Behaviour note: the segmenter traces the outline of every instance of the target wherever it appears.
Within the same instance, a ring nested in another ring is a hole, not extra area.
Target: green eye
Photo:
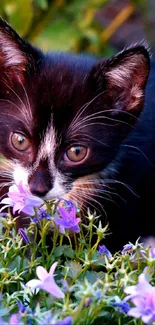
[[[30,142],[28,138],[24,135],[20,133],[12,133],[11,136],[11,143],[14,148],[19,151],[25,151],[29,148],[30,144]]]
[[[83,146],[80,146],[76,145],[78,146],[73,146],[68,149],[66,153],[68,159],[73,162],[79,162],[83,160],[84,160],[87,155],[88,150],[87,148]]]

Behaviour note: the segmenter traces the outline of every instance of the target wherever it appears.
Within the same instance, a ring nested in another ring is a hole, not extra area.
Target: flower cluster
[[[132,302],[135,306],[128,311],[128,315],[129,315],[136,318],[141,318],[144,323],[147,324],[153,324],[154,321],[155,323],[155,287],[154,287],[150,284],[148,282],[144,273],[143,273],[139,276],[138,280],[138,284],[136,285],[130,286],[125,288],[124,291],[129,295],[128,297]]]
[[[16,230],[15,220],[10,213],[1,213],[0,218],[0,229],[4,229],[1,239],[0,251],[1,257],[0,269],[1,279],[0,283],[1,289],[0,309],[1,313],[0,324],[7,325],[39,325],[43,324],[58,325],[91,324],[97,325],[102,318],[103,323],[111,325],[115,323],[137,325],[141,322],[150,325],[155,325],[155,277],[154,273],[155,265],[155,247],[145,248],[137,240],[135,244],[129,243],[124,246],[121,251],[112,255],[108,248],[102,243],[107,227],[103,228],[101,222],[97,225],[98,216],[94,215],[90,217],[90,213],[86,216],[89,224],[83,224],[78,215],[79,211],[71,201],[61,199],[55,203],[44,202],[30,193],[28,187],[21,182],[9,188],[8,197],[2,200],[3,208],[12,207],[13,213],[24,212],[30,216],[30,224],[27,228],[21,227]],[[38,278],[34,277],[35,272]],[[74,236],[70,233],[74,231]]]

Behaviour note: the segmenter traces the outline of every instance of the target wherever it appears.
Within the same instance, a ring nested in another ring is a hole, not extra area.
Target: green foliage
[[[108,30],[104,29],[104,25],[101,26],[96,18],[96,13],[107,4],[113,1],[111,0],[0,0],[0,15],[10,23],[18,33],[29,41],[40,47],[46,51],[50,49],[55,50],[82,52],[84,51],[99,55],[111,56],[115,51],[115,50],[109,46],[108,41],[111,36],[108,36]],[[145,0],[132,0],[129,3],[125,1],[122,10],[133,4],[133,6],[138,7],[141,11],[141,15],[145,10],[147,13],[147,5]],[[117,6],[117,2],[113,5]],[[121,27],[124,20],[120,24]],[[115,33],[115,29],[114,27],[113,33]],[[104,38],[103,35],[104,30],[105,31]]]
[[[5,325],[9,323],[10,316],[15,314],[18,319],[16,325],[23,325],[30,324],[34,325],[49,324],[54,324],[68,316],[72,316],[73,325],[94,325],[105,324],[109,325],[118,324],[124,325],[126,324],[135,325],[142,324],[139,319],[135,319],[128,316],[116,306],[113,305],[114,302],[119,302],[125,297],[124,288],[137,283],[139,274],[144,272],[153,285],[155,281],[155,258],[152,257],[149,249],[144,249],[137,241],[135,245],[131,245],[132,249],[128,250],[123,254],[119,252],[109,257],[104,253],[101,254],[98,249],[100,241],[104,239],[106,235],[107,227],[103,228],[97,217],[88,213],[87,220],[87,225],[80,223],[80,233],[70,236],[67,230],[65,235],[60,234],[54,226],[54,216],[57,210],[53,204],[52,209],[48,203],[48,211],[52,215],[52,220],[42,219],[39,222],[32,218],[29,226],[25,233],[29,239],[29,243],[25,243],[24,238],[15,229],[16,220],[9,214],[5,217],[0,217],[0,223],[3,230],[0,240],[0,289],[2,296],[0,304],[0,320]],[[36,277],[36,266],[41,265],[48,271],[51,266],[56,260],[58,263],[55,279],[57,283],[61,288],[65,295],[64,299],[57,299],[43,290],[32,290],[26,286],[26,282]],[[50,244],[47,246],[47,234],[50,239]],[[19,302],[25,305],[19,309]],[[54,231],[49,235],[50,229]],[[36,241],[39,234],[40,240]]]
[[[104,6],[107,1],[103,0],[48,0],[0,0],[0,13],[13,27],[19,34],[43,49],[44,50],[63,50],[65,51],[72,50],[77,52],[82,51],[87,51],[95,53],[99,53],[107,48],[105,44],[103,45],[100,38],[102,27],[97,22],[95,16],[98,9]]]

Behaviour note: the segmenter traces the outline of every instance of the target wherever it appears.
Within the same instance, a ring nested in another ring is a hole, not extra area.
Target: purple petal
[[[36,279],[33,279],[29,281],[26,283],[26,286],[32,288],[32,289],[41,288],[42,282],[41,281]]]
[[[58,217],[57,216],[54,220],[54,222],[58,225],[64,225],[64,220],[62,218]]]
[[[64,298],[64,294],[58,286],[54,280],[53,277],[49,276],[43,281],[45,282],[41,283],[41,287],[40,288],[44,290],[57,298]]]
[[[80,229],[79,225],[74,225],[76,226],[70,227],[70,230],[76,233],[77,233],[81,230]]]
[[[69,212],[65,209],[63,207],[59,207],[58,211],[59,211],[60,214],[63,219],[68,219],[69,215],[70,217],[70,212]]]
[[[152,247],[150,250],[152,258],[155,258],[155,248]]]
[[[98,252],[100,255],[105,254],[108,258],[112,258],[112,254],[111,253],[107,248],[105,245],[100,245],[98,251]]]
[[[146,324],[154,324],[155,318],[155,313],[153,316],[152,313],[148,315],[142,315],[141,320],[142,318],[142,321]]]
[[[23,228],[19,228],[18,231],[18,232],[22,237],[26,243],[30,243],[30,241],[26,233]]]
[[[18,202],[14,204],[13,210],[13,214],[15,214],[18,210],[19,212],[19,214],[24,207],[24,204],[20,202]]]
[[[12,314],[9,320],[9,325],[20,325],[20,319],[18,314]]]
[[[34,208],[30,206],[26,206],[22,208],[24,209],[20,210],[22,211],[26,214],[30,216],[33,216],[35,213]]]
[[[59,231],[61,234],[65,234],[65,227],[62,225],[59,226]]]
[[[56,263],[53,263],[51,267],[49,272],[50,276],[54,276],[53,275],[57,266],[58,262],[54,262]]]
[[[27,196],[27,203],[31,204],[33,206],[37,207],[41,206],[44,202],[43,200],[36,196],[34,196],[30,194]]]
[[[4,198],[0,203],[0,204],[4,204],[13,205],[13,203],[14,203],[12,199],[8,198]]]
[[[38,277],[41,281],[43,281],[48,277],[48,273],[45,268],[44,268],[41,266],[37,266],[36,271],[36,273]]]
[[[142,313],[139,309],[140,308],[131,308],[128,312],[127,314],[130,316],[135,317],[133,318],[137,318],[141,317]]]
[[[63,320],[62,320],[55,323],[54,325],[72,325],[73,323],[73,318],[70,316],[65,317]]]
[[[134,286],[129,286],[124,289],[124,292],[131,295],[132,297],[132,295],[136,295],[137,294],[136,285],[132,285]]]

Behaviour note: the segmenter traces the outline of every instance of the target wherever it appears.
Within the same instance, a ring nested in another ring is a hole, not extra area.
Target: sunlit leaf
[[[15,0],[17,1],[11,0],[6,0],[5,3],[4,10],[6,15],[7,15],[9,23],[13,26],[13,28],[23,36],[27,33],[29,29],[32,22],[33,14],[32,0]]]
[[[39,5],[37,6],[44,10],[46,10],[48,7],[48,1],[46,0],[35,0],[36,5]]]
[[[50,50],[48,49],[55,50],[60,50],[67,51],[73,48],[77,40],[80,39],[80,33],[74,25],[68,23],[68,21],[64,19],[59,19],[51,22],[48,26],[39,36],[35,41],[35,44],[39,46],[44,50]]]

